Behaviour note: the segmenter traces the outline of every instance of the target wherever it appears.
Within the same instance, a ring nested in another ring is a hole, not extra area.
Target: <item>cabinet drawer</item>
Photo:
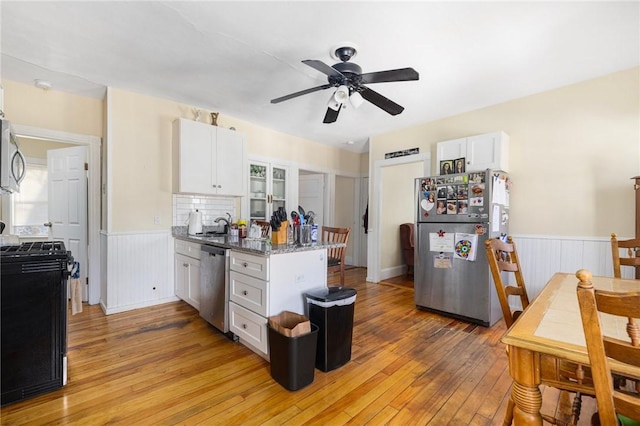
[[[200,259],[201,244],[191,242],[179,239],[175,239],[175,253],[191,257],[196,259]]]
[[[230,271],[230,299],[240,305],[263,316],[267,316],[267,282],[234,271]]]
[[[230,257],[230,270],[234,271],[267,281],[269,280],[269,258],[258,256],[232,250]]]
[[[230,331],[249,344],[265,354],[268,354],[268,336],[267,319],[256,314],[240,306],[233,302],[229,302],[229,319]]]

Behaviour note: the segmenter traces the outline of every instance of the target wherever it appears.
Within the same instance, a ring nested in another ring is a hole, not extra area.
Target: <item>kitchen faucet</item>
[[[227,234],[230,226],[231,215],[228,213],[227,212],[228,218],[228,219],[224,217],[219,217],[214,220],[215,223],[219,223],[221,221],[225,222],[224,229],[224,234]]]

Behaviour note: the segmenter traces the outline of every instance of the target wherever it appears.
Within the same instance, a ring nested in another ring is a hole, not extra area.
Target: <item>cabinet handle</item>
[[[242,324],[242,328],[245,329],[247,329],[247,325],[246,324]]]
[[[221,188],[222,188],[222,185],[219,185],[216,187]]]
[[[184,263],[183,265],[184,267],[188,267],[188,263]]]
[[[248,296],[248,292],[245,290],[241,293],[246,296],[247,294]]]
[[[244,265],[242,266],[246,268],[248,265],[245,261],[242,265]]]

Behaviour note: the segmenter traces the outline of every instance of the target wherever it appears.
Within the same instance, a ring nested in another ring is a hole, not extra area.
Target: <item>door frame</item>
[[[367,281],[376,283],[380,282],[381,270],[381,250],[380,243],[381,221],[380,219],[383,215],[382,209],[381,190],[383,182],[380,181],[382,174],[382,168],[405,164],[423,162],[423,176],[429,176],[431,167],[431,153],[426,153],[388,159],[376,160],[374,164],[374,171],[375,183],[369,178],[369,184],[373,191],[374,206],[372,215],[371,204],[369,207],[370,231],[368,234],[367,259]]]
[[[87,269],[89,282],[88,289],[88,304],[98,304],[100,300],[100,268],[101,264],[100,241],[100,159],[101,137],[60,131],[12,123],[12,128],[17,136],[43,139],[75,145],[83,145],[88,146],[88,204],[88,240],[87,255],[89,264]]]

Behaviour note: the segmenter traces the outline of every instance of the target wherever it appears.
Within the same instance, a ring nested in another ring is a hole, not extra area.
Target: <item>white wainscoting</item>
[[[557,272],[574,273],[580,269],[588,269],[596,276],[613,276],[613,270],[610,238],[560,237],[529,235],[512,235],[517,248],[527,290],[530,300],[535,298],[553,275]],[[634,271],[630,268],[622,268],[622,278],[634,279]],[[519,307],[519,301],[514,301],[513,308]]]
[[[161,232],[102,233],[102,240],[103,254],[106,258],[101,291],[101,305],[104,312],[110,314],[174,301],[179,299],[175,296],[174,284],[173,257],[174,251],[173,238],[170,231],[159,231]]]

